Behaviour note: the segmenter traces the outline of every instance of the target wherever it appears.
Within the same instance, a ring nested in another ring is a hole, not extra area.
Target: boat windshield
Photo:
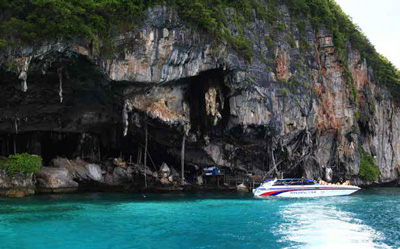
[[[288,185],[312,185],[315,183],[312,180],[308,179],[279,179],[274,182],[273,186]]]

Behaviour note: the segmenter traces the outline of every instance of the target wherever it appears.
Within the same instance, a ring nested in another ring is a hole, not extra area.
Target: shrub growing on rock
[[[5,169],[7,173],[11,175],[19,172],[20,173],[28,174],[31,173],[39,173],[42,163],[42,158],[39,156],[35,155],[31,155],[27,153],[21,153],[23,154],[18,154],[10,155],[7,160],[0,163],[0,167],[1,169]]]
[[[359,147],[360,158],[360,162],[359,177],[362,179],[369,181],[373,181],[377,180],[378,177],[380,172],[376,165],[375,159],[368,153],[363,151],[361,147]]]

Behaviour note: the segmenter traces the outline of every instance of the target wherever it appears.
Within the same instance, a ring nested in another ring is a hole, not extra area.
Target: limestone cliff
[[[147,124],[150,138],[150,153],[158,166],[164,161],[178,165],[182,139],[186,135],[186,147],[185,164],[204,167],[216,165],[244,169],[250,172],[262,172],[272,175],[282,171],[284,176],[305,177],[338,181],[349,179],[357,183],[372,183],[359,178],[360,153],[359,148],[375,157],[380,172],[378,183],[397,182],[400,165],[400,109],[387,90],[376,82],[373,71],[350,42],[346,43],[347,64],[339,60],[332,32],[322,26],[317,31],[307,19],[303,32],[294,23],[286,5],[279,5],[281,27],[276,31],[254,12],[241,37],[251,42],[251,59],[247,58],[239,51],[228,44],[217,40],[209,33],[185,23],[174,9],[160,5],[147,10],[144,21],[133,30],[111,37],[112,51],[107,54],[96,48],[92,42],[76,39],[45,40],[38,44],[7,48],[1,53],[0,102],[0,150],[3,155],[25,151],[43,155],[45,162],[57,156],[102,158],[122,156],[126,158],[139,156],[137,150],[144,145],[144,129]],[[228,24],[232,34],[236,34],[233,22]],[[270,40],[273,31],[274,39]]]

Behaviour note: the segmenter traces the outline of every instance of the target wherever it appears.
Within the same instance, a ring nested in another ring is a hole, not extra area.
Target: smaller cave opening
[[[40,135],[41,154],[43,161],[45,165],[50,163],[51,159],[58,157],[62,157],[71,158],[78,156],[77,152],[79,142],[80,134],[76,133],[62,133],[46,132],[42,132]]]
[[[189,84],[185,99],[188,101],[190,109],[191,132],[195,134],[206,134],[211,131],[215,131],[218,127],[225,127],[228,121],[226,117],[229,117],[229,101],[226,97],[228,90],[224,83],[225,75],[226,72],[222,68],[205,71],[201,73],[197,76],[186,79]],[[214,117],[207,113],[207,108],[213,108],[207,106],[206,98],[206,94],[211,88],[216,89],[215,103],[217,111],[221,111],[222,120],[216,128],[214,125]]]
[[[104,163],[120,156],[126,162],[144,164],[144,152],[145,138],[143,130],[139,130],[133,134],[123,135],[121,129],[109,129],[99,133],[82,133],[70,132],[38,131],[22,132],[18,134],[5,133],[0,135],[0,156],[7,157],[12,154],[19,153],[26,153],[38,155],[42,157],[44,166],[51,166],[51,160],[57,157],[61,157],[71,159],[79,157],[85,161],[95,163]],[[153,171],[157,171],[163,162],[179,171],[180,163],[180,158],[170,153],[170,149],[179,147],[180,145],[170,141],[169,143],[161,142],[156,137],[160,133],[159,129],[152,127],[149,132],[147,159],[147,166]],[[138,154],[141,149],[141,155]],[[164,130],[163,132],[169,132]]]
[[[40,155],[43,160],[43,165],[49,165],[52,159],[59,157],[69,158],[70,159],[78,157],[91,162],[98,162],[106,159],[110,157],[118,157],[122,151],[121,148],[122,135],[115,136],[116,133],[111,129],[102,133],[86,133],[66,132],[44,131],[36,131],[24,132],[17,134],[0,134],[0,155],[4,157],[17,153],[26,153]]]
[[[152,170],[158,170],[162,163],[165,163],[169,166],[174,168],[179,171],[180,165],[180,158],[175,155],[171,154],[171,149],[176,149],[180,150],[181,143],[181,135],[176,131],[171,130],[169,127],[162,124],[154,120],[148,126],[147,166]],[[127,159],[131,156],[137,161],[138,150],[142,150],[142,159],[140,164],[142,164],[144,159],[145,139],[145,135],[144,126],[133,135],[129,136],[129,134],[125,139],[126,143],[125,148],[131,148],[129,151],[125,150],[124,158]]]

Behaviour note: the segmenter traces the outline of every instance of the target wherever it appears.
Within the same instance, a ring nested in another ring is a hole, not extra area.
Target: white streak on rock
[[[63,94],[62,79],[62,68],[60,68],[56,71],[58,72],[59,82],[59,91],[60,103],[64,102],[63,101]]]
[[[24,58],[24,59],[21,71],[20,70],[19,79],[23,80],[21,82],[21,89],[24,93],[25,92],[28,90],[27,81],[27,74],[29,67],[29,66],[32,56],[31,56]]]
[[[19,118],[15,117],[14,120],[14,125],[16,134],[18,134],[18,124]]]
[[[132,110],[131,105],[129,101],[130,100],[125,100],[125,101],[122,113],[123,124],[124,132],[123,130],[123,135],[126,136],[128,131],[128,127],[129,123],[128,118],[128,111],[130,111]]]

